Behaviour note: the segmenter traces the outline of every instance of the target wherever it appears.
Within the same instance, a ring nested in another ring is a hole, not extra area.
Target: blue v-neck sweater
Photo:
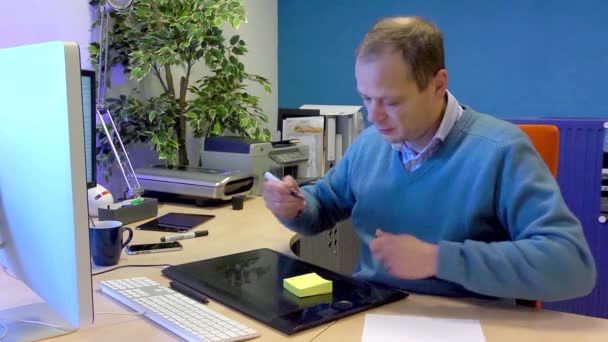
[[[315,185],[302,188],[308,205],[296,219],[282,221],[287,227],[304,234],[314,234],[334,226],[338,221],[351,217],[354,228],[360,239],[360,261],[354,276],[414,292],[452,296],[483,295],[506,298],[537,299],[547,301],[577,297],[589,293],[595,284],[596,274],[595,266],[579,222],[567,208],[555,180],[525,134],[514,125],[498,119],[466,109],[438,150],[414,172],[405,171],[399,155],[373,127],[366,129],[349,148],[343,159]],[[369,246],[378,228],[394,234],[405,233],[439,246],[437,277],[418,280],[399,279],[389,274],[372,255]]]

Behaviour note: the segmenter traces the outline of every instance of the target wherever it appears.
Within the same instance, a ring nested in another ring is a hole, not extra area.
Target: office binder
[[[282,136],[284,140],[291,139],[298,139],[301,144],[309,146],[309,158],[307,166],[298,171],[298,176],[305,178],[317,178],[321,176],[325,173],[325,162],[324,149],[326,136],[325,134],[326,118],[323,116],[308,116],[304,117],[290,117],[283,120],[282,125]]]
[[[333,167],[339,160],[361,131],[363,127],[361,110],[362,106],[342,105],[325,105],[305,104],[300,107],[300,110],[318,110],[321,116],[326,117],[325,141],[324,147],[323,174]]]
[[[327,135],[327,161],[336,161],[336,117],[328,117],[327,120],[326,137]]]

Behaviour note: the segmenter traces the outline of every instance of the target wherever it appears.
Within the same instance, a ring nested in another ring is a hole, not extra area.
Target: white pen
[[[197,237],[206,236],[209,234],[207,230],[203,230],[199,231],[180,234],[172,235],[161,237],[160,241],[163,242],[170,242],[180,240],[193,238]]]
[[[269,171],[265,171],[267,172],[264,172],[264,178],[269,181],[277,182],[281,182],[281,180]],[[303,195],[300,193],[291,189],[290,190],[290,194],[295,197],[302,198],[303,198]]]

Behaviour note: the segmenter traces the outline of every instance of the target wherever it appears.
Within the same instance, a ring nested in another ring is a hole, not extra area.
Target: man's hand
[[[437,245],[425,242],[407,234],[400,234],[396,235],[384,232],[377,228],[376,237],[370,244],[370,248],[374,258],[384,265],[388,273],[396,277],[406,279],[418,279],[430,277],[435,275],[437,271],[438,247]]]
[[[305,208],[306,204],[304,197],[299,188],[296,181],[290,176],[285,176],[282,181],[265,181],[263,188],[263,195],[265,202],[267,208],[271,210],[275,216],[285,219],[291,219],[298,215],[299,212]]]

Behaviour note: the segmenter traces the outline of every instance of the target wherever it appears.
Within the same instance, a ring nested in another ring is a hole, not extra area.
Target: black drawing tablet
[[[195,214],[179,213],[169,213],[147,222],[135,228],[139,230],[148,230],[180,233],[185,232],[215,217],[214,215]]]
[[[314,265],[269,249],[258,249],[165,268],[162,273],[169,278],[193,288],[206,295],[267,325],[288,335],[343,317],[404,298],[408,294],[378,284],[361,281]],[[326,279],[333,281],[333,293],[329,294],[300,298],[283,289],[283,279],[312,272]]]

